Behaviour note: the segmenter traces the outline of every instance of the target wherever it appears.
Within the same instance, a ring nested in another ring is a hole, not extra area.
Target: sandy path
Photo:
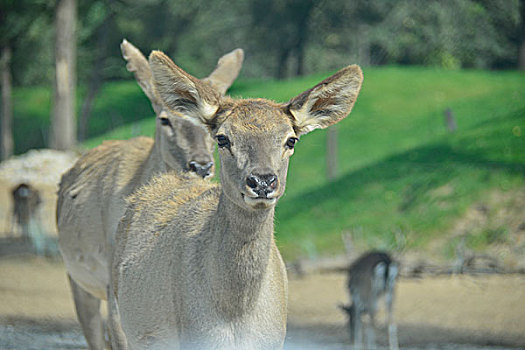
[[[398,326],[400,344],[404,346],[416,346],[435,343],[449,343],[470,344],[483,346],[496,345],[515,347],[525,347],[525,275],[486,275],[482,276],[438,277],[419,279],[401,279],[398,284],[395,314]],[[347,342],[347,333],[344,315],[336,307],[338,303],[348,303],[348,297],[345,292],[345,276],[340,274],[309,275],[305,278],[290,281],[290,295],[289,318],[291,330],[298,329],[298,338],[309,334],[327,342]],[[384,327],[377,334],[381,343],[386,344]],[[379,321],[383,326],[383,317]]]
[[[71,296],[64,266],[60,263],[38,258],[31,258],[25,259],[18,258],[0,260],[0,319],[11,319],[44,321],[69,322],[75,319],[74,306]]]
[[[419,280],[400,280],[397,292],[396,314],[400,343],[403,347],[432,348],[433,344],[440,344],[437,348],[468,348],[479,346],[525,347],[525,275],[493,275],[476,277],[471,276],[427,278]],[[0,259],[0,325],[4,326],[0,333],[4,337],[9,337],[18,345],[26,336],[19,335],[21,329],[32,334],[31,343],[39,342],[69,341],[67,348],[77,348],[82,342],[75,316],[64,267],[61,263],[34,258]],[[337,303],[348,302],[344,288],[346,276],[339,274],[325,274],[290,280],[289,315],[289,331],[287,339],[287,349],[312,348],[339,349],[347,348],[348,342],[344,316],[337,308]],[[377,331],[379,343],[385,343],[384,327]],[[455,344],[448,347],[442,344]]]

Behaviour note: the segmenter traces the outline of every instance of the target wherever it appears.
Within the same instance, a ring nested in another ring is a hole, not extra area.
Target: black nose
[[[278,182],[277,180],[277,176],[273,174],[258,175],[256,174],[251,174],[247,177],[246,182],[247,186],[252,189],[254,193],[261,197],[267,197],[268,194],[273,192],[277,187]]]
[[[190,161],[189,166],[190,170],[194,172],[200,176],[204,178],[210,175],[212,171],[210,171],[213,166],[213,162],[208,162],[204,164],[194,161]]]

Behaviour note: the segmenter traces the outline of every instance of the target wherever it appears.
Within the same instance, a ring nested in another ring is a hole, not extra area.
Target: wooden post
[[[457,124],[451,108],[447,108],[444,113],[445,117],[445,121],[447,128],[447,130],[451,133],[455,132],[457,128]]]
[[[337,176],[337,170],[338,166],[337,157],[337,127],[333,126],[328,129],[327,133],[326,154],[326,173],[328,181],[333,181]]]

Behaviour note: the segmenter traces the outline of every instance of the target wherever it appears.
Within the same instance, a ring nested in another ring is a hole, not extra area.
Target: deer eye
[[[227,136],[223,135],[218,135],[216,138],[218,146],[218,147],[222,148],[227,147],[229,148],[231,144],[230,141]]]
[[[292,137],[290,137],[286,142],[286,146],[287,148],[292,149],[294,148],[295,144],[298,140],[298,138]]]
[[[161,125],[166,126],[171,126],[171,124],[168,118],[164,117],[161,117],[160,119],[159,117]]]

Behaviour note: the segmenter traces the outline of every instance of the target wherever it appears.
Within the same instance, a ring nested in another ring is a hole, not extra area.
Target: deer
[[[25,240],[31,240],[30,224],[33,219],[38,221],[38,209],[41,203],[39,191],[29,183],[21,183],[14,187],[11,192],[13,201],[13,205],[11,221],[11,229],[14,233],[14,229],[17,225],[20,233],[21,231],[21,237]]]
[[[285,190],[289,160],[300,137],[318,128],[325,128],[342,120],[351,112],[358,95],[364,77],[358,65],[347,66],[285,104],[262,99],[236,99],[219,95],[202,82],[184,71],[162,52],[153,50],[149,58],[155,88],[167,110],[174,114],[183,113],[196,124],[204,127],[217,142],[220,164],[220,184],[213,184],[188,175],[162,174],[127,198],[127,208],[117,230],[108,304],[114,349],[282,349],[286,332],[288,286],[286,270],[274,238],[274,220],[275,206]]]
[[[381,297],[385,297],[388,327],[388,337],[390,350],[398,350],[397,329],[393,317],[393,306],[395,286],[399,268],[397,263],[392,259],[388,253],[380,251],[371,251],[363,254],[351,264],[348,270],[348,280],[347,285],[350,296],[352,302],[350,306],[344,305],[338,305],[348,315],[350,336],[354,349],[362,349],[364,345],[363,342],[363,332],[364,330],[362,318],[366,313],[369,317],[369,323],[366,328],[367,349],[375,349],[375,317],[378,307],[378,302]]]
[[[203,129],[190,123],[181,113],[172,113],[164,108],[153,87],[151,71],[144,55],[128,41],[123,40],[121,50],[129,71],[134,73],[137,82],[149,99],[156,114],[155,139],[140,137],[125,141],[108,141],[84,154],[62,178],[59,186],[57,208],[57,222],[59,237],[59,247],[66,267],[78,318],[90,350],[105,348],[105,336],[100,310],[100,302],[107,299],[114,239],[118,223],[125,210],[124,198],[159,174],[167,172],[188,173],[200,178],[209,179],[213,174],[213,155],[215,143]],[[237,49],[220,58],[216,68],[204,81],[207,86],[212,87],[222,96],[237,77],[242,65],[244,54],[242,49]]]

